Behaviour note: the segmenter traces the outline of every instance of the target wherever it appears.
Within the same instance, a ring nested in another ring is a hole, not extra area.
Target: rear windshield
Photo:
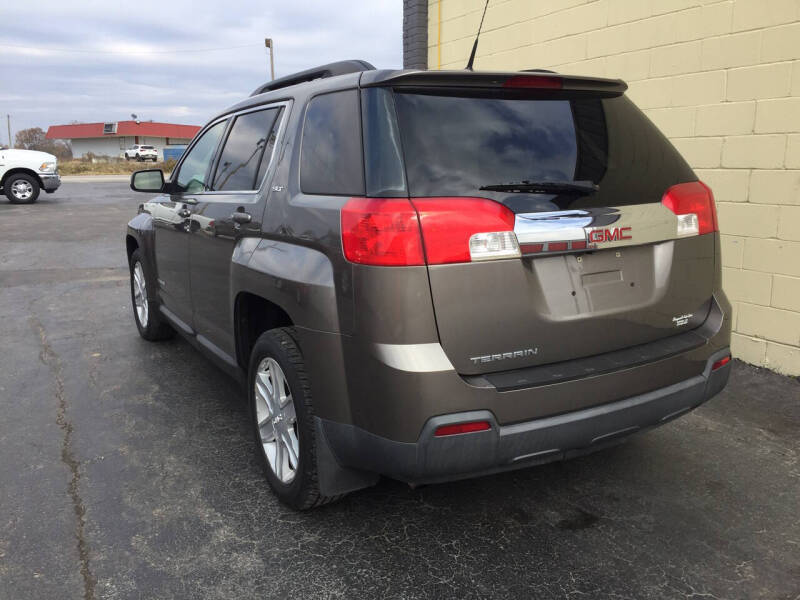
[[[598,206],[616,206],[660,201],[666,189],[677,183],[697,180],[690,168],[670,143],[631,101],[624,97],[606,98],[556,99],[552,100],[461,96],[395,92],[393,96],[402,144],[408,193],[413,197],[452,196],[482,196],[499,200],[517,212]],[[591,181],[599,186],[599,192],[588,196],[480,191],[481,186],[504,184],[521,181]]]
[[[142,149],[146,149],[147,150],[154,149],[154,147],[149,145],[144,145],[139,147]]]

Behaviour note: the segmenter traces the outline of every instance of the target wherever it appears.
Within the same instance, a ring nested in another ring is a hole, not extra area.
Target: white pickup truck
[[[42,188],[46,193],[52,193],[59,187],[61,183],[57,168],[57,160],[54,155],[39,151],[15,149],[0,149],[0,187],[11,203],[32,203],[36,201]]]

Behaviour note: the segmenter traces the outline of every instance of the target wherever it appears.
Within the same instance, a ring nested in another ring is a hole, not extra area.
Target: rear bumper
[[[704,371],[700,374],[666,387],[606,404],[553,416],[507,425],[500,425],[490,410],[478,410],[437,416],[428,420],[416,442],[399,442],[376,435],[358,427],[321,419],[318,423],[318,431],[323,431],[328,446],[341,466],[378,473],[411,483],[432,483],[471,477],[569,458],[590,452],[615,443],[634,433],[661,425],[699,406],[722,390],[728,381],[731,362],[712,372],[711,365],[731,352],[726,348],[709,357]],[[435,430],[442,425],[469,421],[488,421],[492,427],[486,431],[441,437],[435,437]]]

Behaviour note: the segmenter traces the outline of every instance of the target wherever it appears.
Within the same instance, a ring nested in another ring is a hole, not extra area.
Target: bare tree
[[[69,144],[61,140],[48,140],[44,131],[39,126],[18,131],[15,137],[15,148],[31,150],[37,150],[50,153],[56,156],[59,161],[72,160],[72,152]]]

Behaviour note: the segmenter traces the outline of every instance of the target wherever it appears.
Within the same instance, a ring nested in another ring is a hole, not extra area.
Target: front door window
[[[203,192],[208,186],[209,167],[220,139],[225,129],[226,121],[221,121],[207,130],[189,152],[181,165],[175,181],[176,192],[197,193]]]

